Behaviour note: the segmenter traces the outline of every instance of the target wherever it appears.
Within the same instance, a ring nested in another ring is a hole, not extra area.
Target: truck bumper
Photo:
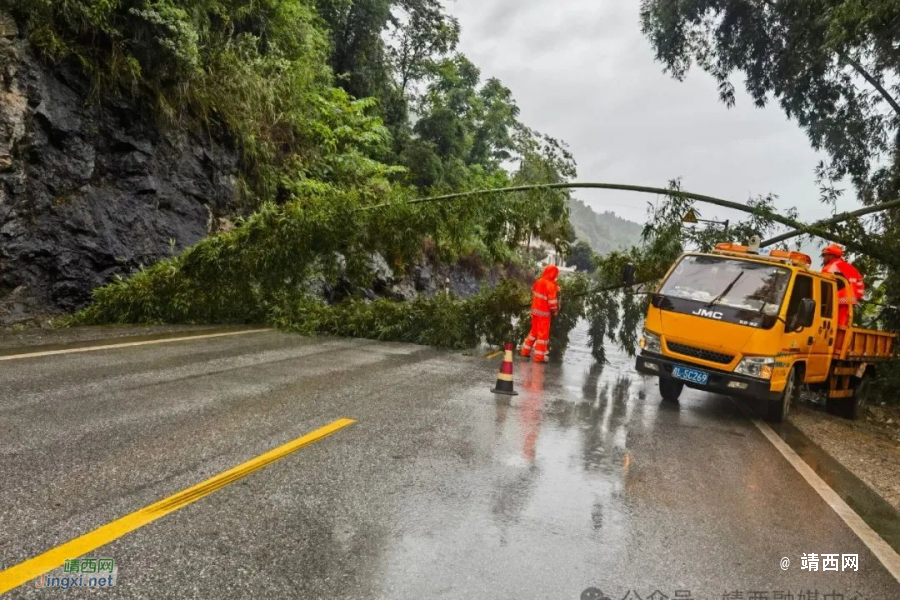
[[[695,389],[739,398],[771,401],[779,399],[780,393],[771,391],[769,381],[713,369],[642,351],[636,360],[636,370],[642,374],[672,379],[673,367],[678,366],[704,371],[709,374],[708,384],[700,385],[692,382],[684,381],[685,386]]]

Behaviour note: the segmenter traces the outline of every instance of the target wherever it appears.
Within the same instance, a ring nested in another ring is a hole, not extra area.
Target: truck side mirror
[[[635,265],[631,263],[627,263],[622,270],[622,284],[627,287],[630,287],[634,285],[635,273]]]
[[[812,326],[814,322],[816,310],[816,301],[810,298],[803,298],[800,302],[797,312],[792,321],[794,331]]]

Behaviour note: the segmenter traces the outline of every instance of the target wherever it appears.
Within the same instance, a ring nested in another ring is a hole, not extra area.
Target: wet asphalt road
[[[510,401],[490,394],[500,359],[441,352],[421,347],[356,340],[308,339],[272,332],[0,362],[0,571],[342,417],[359,422],[90,554],[116,560],[119,585],[108,593],[124,598],[571,599],[612,598],[677,598],[755,600],[829,600],[900,599],[900,585],[734,404],[723,398],[686,390],[679,407],[661,403],[654,384],[632,373],[632,360],[615,355],[604,369],[590,363],[583,334],[577,331],[562,364],[537,365],[516,361],[517,396]],[[859,572],[809,572],[799,569],[802,553],[859,554]],[[30,584],[8,593],[8,597],[89,597],[91,589],[36,589]],[[782,556],[792,561],[787,572],[780,568]]]

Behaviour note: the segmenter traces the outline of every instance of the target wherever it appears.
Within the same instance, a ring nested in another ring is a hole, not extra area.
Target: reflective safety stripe
[[[548,352],[539,351],[535,351],[534,354],[535,357],[540,357],[544,356],[548,354]]]
[[[548,300],[548,298],[546,295],[536,292],[533,293],[534,297],[539,298],[544,300]]]
[[[532,310],[532,315],[534,316],[538,316],[549,317],[551,313],[535,309]]]
[[[537,339],[536,338],[535,336],[529,335],[526,339],[526,341],[532,341],[532,342]]]

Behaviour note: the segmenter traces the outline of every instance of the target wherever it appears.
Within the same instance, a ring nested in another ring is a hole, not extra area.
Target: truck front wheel
[[[791,369],[789,374],[783,391],[778,400],[769,401],[767,416],[768,420],[775,422],[782,422],[787,418],[792,404],[799,400],[800,387],[796,381],[796,369]]]
[[[684,383],[673,379],[660,377],[659,382],[659,387],[660,393],[664,401],[675,403],[678,401],[684,387]]]

